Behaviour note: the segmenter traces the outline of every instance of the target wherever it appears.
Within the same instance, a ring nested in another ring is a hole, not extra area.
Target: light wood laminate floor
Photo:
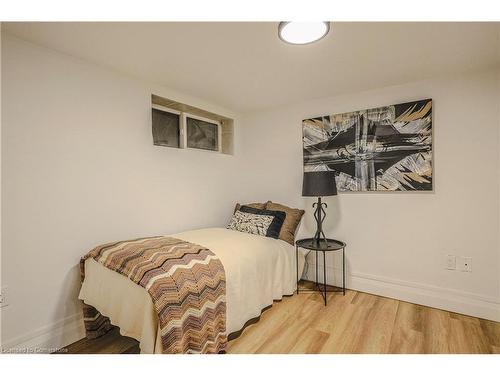
[[[328,299],[328,306],[325,307],[321,296],[317,293],[306,293],[284,298],[263,312],[259,322],[245,328],[241,336],[228,343],[227,353],[496,353],[500,353],[500,323],[476,318],[355,291],[348,290],[343,297],[341,293],[329,294]],[[122,336],[115,330],[96,340],[84,339],[65,348],[70,353],[135,353],[139,351],[137,341]]]

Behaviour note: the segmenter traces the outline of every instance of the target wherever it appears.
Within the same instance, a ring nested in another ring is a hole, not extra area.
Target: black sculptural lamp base
[[[331,170],[327,169],[328,170],[304,172],[303,179],[303,183],[302,196],[317,197],[318,201],[312,205],[315,210],[314,215],[316,220],[317,228],[316,233],[313,238],[318,248],[330,249],[328,242],[322,228],[322,225],[326,215],[326,212],[324,208],[327,208],[327,204],[321,202],[321,197],[337,195],[337,190],[335,178],[335,171]]]
[[[324,246],[328,248],[328,242],[324,233],[322,227],[323,222],[326,216],[326,212],[323,208],[327,208],[327,204],[322,202],[320,197],[318,197],[318,201],[312,205],[315,209],[314,216],[316,221],[317,227],[316,233],[313,237],[318,245],[324,240]]]

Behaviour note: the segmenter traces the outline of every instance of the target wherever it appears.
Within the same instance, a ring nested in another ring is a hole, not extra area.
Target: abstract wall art
[[[303,120],[303,153],[304,171],[315,171],[334,170],[338,191],[431,191],[433,187],[432,146],[432,99],[425,99],[417,101],[352,112],[331,115]]]

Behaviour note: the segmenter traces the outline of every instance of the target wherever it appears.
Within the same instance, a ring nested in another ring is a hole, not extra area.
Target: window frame
[[[183,113],[180,111],[175,110],[167,107],[156,104],[152,104],[151,106],[151,110],[154,109],[164,112],[177,115],[179,116],[179,147],[174,147],[163,145],[155,145],[159,147],[164,147],[174,149],[180,149],[184,148],[184,140],[183,117]],[[151,126],[153,126],[153,121],[152,110],[151,113]]]
[[[182,112],[181,116],[183,124],[184,130],[185,128],[183,139],[184,144],[186,149],[193,150],[208,152],[213,153],[222,153],[222,126],[220,121],[215,120],[204,117],[191,114],[188,112]],[[188,117],[193,119],[202,121],[213,124],[217,126],[217,150],[210,150],[193,147],[189,147],[187,143],[187,119]]]
[[[172,149],[184,149],[195,150],[204,152],[215,153],[223,154],[222,149],[222,122],[205,117],[192,114],[189,112],[185,112],[177,110],[161,105],[152,103],[151,105],[151,109],[155,109],[164,112],[174,114],[179,116],[179,147],[174,147],[159,145],[156,146],[160,147],[164,147]],[[187,117],[197,120],[199,120],[216,125],[217,127],[217,150],[212,150],[204,149],[193,147],[188,147],[187,140]],[[151,113],[151,125],[152,123],[152,111]]]

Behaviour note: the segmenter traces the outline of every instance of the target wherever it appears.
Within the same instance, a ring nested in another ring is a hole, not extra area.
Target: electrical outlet
[[[0,308],[2,308],[8,306],[7,295],[7,287],[5,286],[1,288],[0,297]]]
[[[471,264],[472,258],[468,257],[459,257],[458,260],[458,269],[463,272],[472,272],[472,269]]]
[[[456,256],[454,255],[447,255],[446,262],[446,269],[451,270],[455,270],[456,268]]]

